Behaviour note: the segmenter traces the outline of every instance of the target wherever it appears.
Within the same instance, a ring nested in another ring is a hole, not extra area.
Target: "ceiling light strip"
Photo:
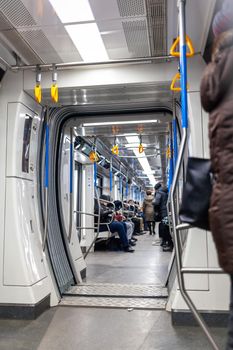
[[[154,176],[149,174],[153,173],[152,172],[152,170],[146,157],[146,156],[145,152],[141,153],[138,152],[140,151],[135,149],[133,151],[142,167],[145,173],[149,179],[152,186],[154,186],[156,182]],[[137,136],[130,136],[126,137],[126,139],[129,144],[132,143],[140,143],[139,137]],[[140,158],[142,156],[145,158]]]
[[[94,16],[93,14],[88,0],[49,0],[55,11],[60,19],[62,23],[68,23],[77,22],[92,21],[94,20]]]
[[[94,60],[99,61],[108,60],[109,58],[106,50],[101,36],[96,23],[85,23],[87,24],[66,25],[65,28],[67,31],[73,42],[77,48],[83,60],[87,62],[90,61],[90,62]]]
[[[139,124],[152,123],[156,123],[159,121],[158,120],[153,120],[155,119],[151,120],[143,120],[125,121],[102,122],[98,122],[92,123],[93,122],[88,123],[88,122],[83,124],[84,127],[93,126],[100,126],[113,125],[117,125],[134,124]]]

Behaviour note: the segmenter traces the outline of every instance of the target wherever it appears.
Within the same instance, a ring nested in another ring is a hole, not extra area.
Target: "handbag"
[[[212,191],[212,183],[211,164],[209,159],[204,159],[200,158],[190,157],[187,164],[186,181],[184,185],[181,205],[179,213],[179,217],[181,222],[191,224],[189,225],[207,230],[210,230],[209,223],[209,217],[208,212],[210,203],[210,199]]]
[[[162,219],[160,214],[159,210],[156,210],[154,213],[154,221],[157,222],[161,222]]]

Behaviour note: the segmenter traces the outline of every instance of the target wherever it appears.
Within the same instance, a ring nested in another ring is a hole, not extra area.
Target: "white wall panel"
[[[36,232],[39,226],[39,219],[37,197],[37,190],[34,186],[34,197],[30,201],[30,208],[23,214],[19,199],[24,201],[23,197],[33,195],[33,191],[31,186],[36,185],[35,174],[33,182],[28,180],[25,181],[29,186],[27,194],[22,192],[21,187],[19,198],[17,198],[17,190],[22,186],[23,180],[14,178],[6,178],[7,164],[7,156],[17,158],[13,154],[13,146],[6,143],[13,143],[16,151],[22,141],[22,133],[18,133],[15,127],[19,121],[19,116],[16,112],[19,106],[27,106],[28,110],[35,111],[35,115],[40,115],[41,111],[41,106],[36,103],[29,95],[24,93],[22,89],[23,85],[23,74],[7,72],[4,77],[1,83],[0,106],[0,161],[2,165],[0,169],[0,254],[2,258],[0,261],[0,303],[27,304],[35,304],[50,294],[51,296],[51,305],[55,305],[59,302],[59,297],[49,264],[46,255],[42,253],[40,235],[41,233]],[[16,108],[12,110],[13,115],[9,116],[10,110],[14,103]],[[32,217],[32,228],[35,233],[31,232],[31,224],[27,220]],[[8,115],[12,130],[8,130]],[[18,168],[13,164],[9,164],[12,170]],[[32,266],[27,266],[28,261],[32,262]],[[13,283],[13,285],[4,285],[4,283]],[[10,175],[17,173],[12,171]],[[34,213],[34,204],[36,208]],[[28,248],[32,248],[31,252]],[[36,153],[36,146],[34,150]]]
[[[34,202],[34,187],[33,182],[21,179],[9,178],[7,179],[6,196],[6,203],[5,218],[6,222],[5,226],[4,249],[4,285],[19,285],[28,286],[32,285],[46,277],[46,271],[44,261],[45,257],[42,251],[42,243],[41,234],[37,225]]]

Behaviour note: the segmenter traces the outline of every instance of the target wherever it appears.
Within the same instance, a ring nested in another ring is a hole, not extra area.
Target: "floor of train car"
[[[75,349],[90,350],[168,350],[192,350],[201,349],[210,350],[212,349],[199,327],[174,327],[171,325],[170,314],[165,311],[161,311],[135,310],[130,312],[122,309],[102,309],[70,307],[60,307],[58,306],[47,311],[40,316],[37,320],[31,321],[7,320],[0,320],[0,350],[71,350]],[[213,335],[219,345],[220,349],[224,349],[224,345],[226,340],[226,330],[222,328],[211,328]]]
[[[153,246],[152,242],[158,237],[147,233],[136,237],[138,241],[135,247],[132,248],[136,249],[134,253],[127,253],[119,251],[95,251],[94,253],[90,253],[87,259],[87,270],[86,283],[105,283],[142,284],[153,284],[164,285],[167,277],[168,267],[171,257],[171,253],[167,252],[162,252],[161,246]]]
[[[13,320],[0,320],[0,350],[70,350],[74,349],[93,350],[169,350],[195,350],[203,347],[207,350],[212,350],[201,330],[197,327],[172,327],[170,313],[164,310],[148,310],[100,308],[68,307],[57,306],[46,311],[40,317],[33,321]],[[90,254],[88,258],[87,283],[133,283],[164,284],[171,253],[163,253],[160,247],[151,244],[155,237],[147,234],[139,237],[138,243],[133,254],[121,252],[97,252]],[[211,328],[219,347],[223,349],[226,338],[226,330],[222,328]]]
[[[157,236],[153,236],[147,233],[136,237],[138,238],[134,253],[126,253],[122,251],[99,251],[91,252],[86,259],[87,265],[87,275],[83,283],[73,287],[65,293],[61,301],[61,305],[68,306],[104,307],[129,308],[131,307],[139,309],[165,309],[167,297],[167,291],[165,285],[168,273],[168,268],[171,257],[171,253],[167,252],[162,252],[162,247],[151,245]]]

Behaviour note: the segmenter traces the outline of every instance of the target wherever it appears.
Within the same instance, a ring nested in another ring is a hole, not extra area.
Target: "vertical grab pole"
[[[44,229],[44,233],[43,237],[42,246],[43,252],[45,249],[47,237],[48,227],[48,198],[49,178],[49,124],[48,107],[46,110],[46,114],[45,137],[45,175],[44,179],[45,197],[45,210]]]
[[[112,157],[110,160],[110,195],[112,199],[112,192],[113,182],[113,178],[112,163]]]
[[[178,148],[177,135],[177,131],[176,114],[176,102],[174,98],[173,99],[173,147],[174,155],[173,160],[174,168],[176,167],[178,155]]]
[[[172,123],[170,123],[169,128],[169,134],[170,132],[169,139],[169,145],[170,153],[169,166],[168,181],[168,185],[169,193],[171,187],[173,178],[174,170],[173,155],[174,157],[173,150],[173,127]]]
[[[74,129],[70,128],[70,153],[69,179],[69,219],[69,226],[68,237],[68,241],[70,244],[72,234],[73,216],[73,130]]]
[[[126,202],[128,199],[128,176],[126,179],[126,187],[125,192]]]
[[[94,164],[94,190],[96,194],[96,198],[98,206],[98,218],[96,230],[96,234],[91,244],[88,248],[84,255],[84,259],[86,259],[86,258],[96,241],[99,235],[100,225],[100,221],[101,205],[98,191],[97,186],[97,165],[95,161]],[[95,211],[96,206],[95,203],[95,198],[94,200],[94,213]],[[95,227],[95,224],[94,225]]]
[[[180,242],[178,235],[177,225],[177,221],[175,209],[175,192],[182,163],[186,147],[187,141],[187,129],[188,125],[187,108],[187,69],[186,46],[186,39],[185,16],[185,8],[186,0],[179,0],[179,21],[180,43],[180,58],[181,80],[181,98],[182,120],[182,125],[183,131],[180,148],[177,161],[171,192],[171,204],[172,220],[174,236],[175,250],[175,254],[177,269],[177,274],[178,282],[181,294],[194,316],[203,331],[208,339],[211,345],[215,350],[220,350],[211,335],[206,324],[193,303],[185,289],[184,277],[181,271],[182,267],[182,254]]]
[[[97,190],[97,165],[95,161],[94,163],[94,185],[96,192]]]

